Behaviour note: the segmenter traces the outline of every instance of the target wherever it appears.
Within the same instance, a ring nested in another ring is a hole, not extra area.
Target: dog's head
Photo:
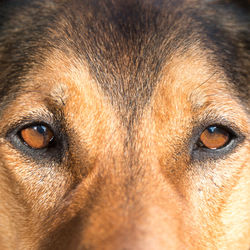
[[[217,1],[103,0],[33,1],[9,0],[0,2],[0,238],[0,249],[155,249],[248,249],[250,245],[250,212],[249,73],[249,15],[247,3],[238,1]]]

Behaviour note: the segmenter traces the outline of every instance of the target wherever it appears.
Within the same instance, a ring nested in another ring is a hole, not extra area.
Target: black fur
[[[65,51],[70,50],[74,51],[75,57],[86,60],[93,75],[119,110],[125,124],[130,127],[138,113],[148,101],[160,76],[162,68],[177,49],[184,51],[196,41],[212,56],[213,60],[223,68],[242,100],[248,102],[249,96],[249,50],[250,38],[249,25],[250,21],[248,1],[199,1],[191,4],[184,1],[142,0],[84,0],[59,1],[43,0],[38,1],[18,0],[9,0],[0,2],[0,98],[6,100],[1,104],[0,109],[10,100],[14,98],[27,74],[35,64],[42,64],[45,57],[55,47]],[[48,30],[57,30],[53,34]]]

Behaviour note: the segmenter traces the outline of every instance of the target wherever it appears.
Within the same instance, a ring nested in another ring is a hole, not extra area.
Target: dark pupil
[[[47,128],[45,126],[41,125],[37,126],[35,126],[32,128],[42,135],[45,135],[47,132]]]

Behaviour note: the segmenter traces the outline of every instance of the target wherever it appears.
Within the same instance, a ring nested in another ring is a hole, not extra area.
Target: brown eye
[[[22,130],[21,131],[21,136],[23,140],[26,144],[32,148],[36,149],[40,149],[48,147],[48,146],[52,140],[53,140],[54,136],[53,132],[47,127],[43,125],[34,125],[36,126],[31,126]]]
[[[225,129],[217,126],[210,126],[204,130],[200,137],[200,141],[203,147],[205,147],[209,149],[218,149],[226,146],[229,142],[231,138],[231,134]]]

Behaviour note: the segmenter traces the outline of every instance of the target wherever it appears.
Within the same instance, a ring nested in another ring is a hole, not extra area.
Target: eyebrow
[[[48,111],[51,111],[52,114],[62,117],[61,111],[63,107],[64,107],[66,103],[66,98],[64,94],[63,96],[63,92],[55,91],[57,92],[47,93],[42,93],[41,91],[37,90],[26,90],[22,85],[20,86],[16,86],[16,91],[10,92],[10,94],[3,97],[6,100],[4,102],[0,102],[0,116],[2,111],[3,113],[8,107],[10,105],[17,99],[22,96],[30,93],[34,93],[39,95],[39,97],[42,97],[44,101],[42,104],[46,106]],[[58,90],[61,89],[59,86]]]

